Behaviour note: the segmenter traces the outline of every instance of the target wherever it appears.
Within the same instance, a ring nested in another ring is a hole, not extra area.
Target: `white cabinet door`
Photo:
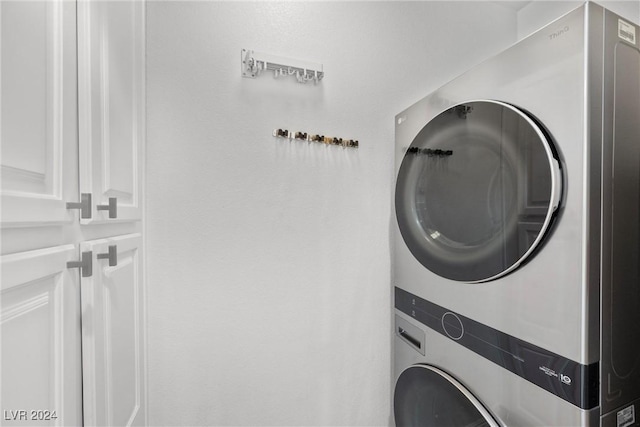
[[[144,295],[142,277],[141,234],[134,234],[81,243],[81,251],[93,251],[93,276],[82,278],[82,330],[84,421],[85,426],[114,426],[145,425],[145,419],[144,312]],[[108,255],[110,246],[115,246],[116,256],[110,266],[110,260],[102,257]]]
[[[78,186],[76,80],[76,16],[75,3],[66,1],[0,1],[1,63],[0,108],[1,182],[2,206],[2,227],[43,225],[65,223],[73,221],[74,213],[66,210],[66,201],[78,202]]]
[[[78,251],[72,244],[57,247],[8,255],[1,257],[0,326],[1,347],[0,369],[2,376],[0,392],[3,425],[46,425],[63,426],[80,425],[82,418],[81,395],[80,292],[78,271],[66,269],[66,262],[78,259]]]
[[[80,192],[93,194],[93,210],[91,219],[82,220],[83,224],[114,221],[141,220],[141,190],[142,146],[144,138],[144,90],[145,72],[144,3],[138,0],[128,1],[78,1],[78,62],[80,165]],[[98,205],[107,207],[110,198],[116,198],[117,210],[112,216],[107,210],[97,209]]]

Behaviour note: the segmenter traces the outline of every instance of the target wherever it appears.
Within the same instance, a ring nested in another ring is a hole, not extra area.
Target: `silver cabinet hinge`
[[[91,193],[81,193],[81,202],[66,202],[66,209],[80,209],[81,213],[81,219],[90,219],[92,216],[92,212],[91,203],[92,197]]]
[[[80,261],[67,261],[67,268],[80,268],[82,277],[92,277],[92,251],[88,251],[86,252],[82,252]]]
[[[108,204],[104,205],[97,205],[96,207],[97,211],[104,210],[108,211],[108,217],[114,219],[112,218],[117,218],[117,198],[111,196],[108,200]]]
[[[108,252],[106,253],[97,254],[96,257],[98,259],[107,259],[108,261],[108,265],[112,267],[117,265],[117,245],[111,245],[109,246],[108,247]]]

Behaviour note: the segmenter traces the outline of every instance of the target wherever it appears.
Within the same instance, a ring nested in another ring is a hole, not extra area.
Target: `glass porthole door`
[[[398,172],[395,197],[396,214],[401,235],[415,258],[432,272],[449,279],[466,282],[483,282],[498,278],[516,269],[539,247],[552,225],[562,195],[562,175],[557,153],[545,131],[529,114],[511,105],[496,101],[474,101],[454,106],[438,115],[421,130],[407,149]]]
[[[394,393],[394,416],[397,427],[440,427],[444,426],[457,427],[498,427],[498,424],[481,402],[454,378],[442,370],[426,364],[412,365],[403,371],[398,378]]]

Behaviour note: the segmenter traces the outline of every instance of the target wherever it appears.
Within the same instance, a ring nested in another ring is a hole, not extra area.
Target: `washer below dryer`
[[[393,403],[396,426],[481,426],[496,427],[500,425],[490,411],[469,389],[444,368],[459,375],[464,373],[463,369],[474,364],[474,360],[465,360],[470,356],[457,346],[452,344],[445,338],[432,335],[432,331],[422,329],[401,317],[396,315],[396,370],[399,374],[396,383]],[[429,357],[424,358],[426,341],[434,344],[427,349]],[[420,357],[412,349],[424,356]],[[424,362],[428,360],[430,364]]]
[[[396,116],[396,172],[393,277],[395,314],[394,369],[396,381],[393,400],[396,425],[446,426],[640,426],[640,124],[640,27],[593,3],[587,3],[459,77]]]

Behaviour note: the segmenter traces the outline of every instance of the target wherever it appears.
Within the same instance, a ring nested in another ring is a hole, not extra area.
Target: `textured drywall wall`
[[[389,227],[393,176],[394,115],[448,80],[516,40],[516,12],[491,2],[152,2],[147,2],[147,136],[147,238],[149,334],[149,412],[151,425],[387,425],[390,414],[391,339]],[[275,79],[268,73],[254,80],[240,77],[240,48],[322,63],[327,77],[319,84],[300,85],[291,78]],[[275,127],[360,140],[359,150],[281,140],[270,136]]]
[[[523,38],[535,31],[570,11],[580,6],[585,1],[532,1],[517,12],[517,27],[518,39]],[[626,18],[636,23],[640,23],[640,0],[598,0],[597,3]]]

